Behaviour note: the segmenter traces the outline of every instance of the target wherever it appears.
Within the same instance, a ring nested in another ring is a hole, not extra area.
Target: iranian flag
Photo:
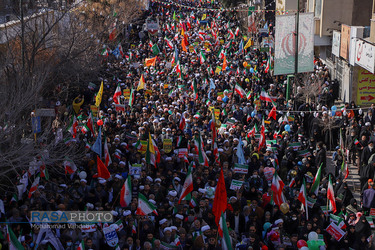
[[[329,210],[331,210],[334,214],[337,211],[336,208],[335,198],[333,186],[331,178],[331,175],[329,175],[329,180],[327,194],[327,198],[329,205]]]
[[[288,188],[292,188],[296,182],[295,183],[295,178],[292,178],[288,186],[290,187]]]
[[[108,144],[106,139],[105,137],[104,150],[105,164],[107,168],[111,163],[112,165],[112,162],[109,151],[108,146]]]
[[[198,90],[197,86],[196,79],[193,79],[192,86],[191,84],[191,88],[193,91],[195,100],[199,99],[198,98]]]
[[[132,87],[131,90],[129,101],[129,106],[132,107],[132,104],[133,106],[135,96],[134,95],[134,91]]]
[[[181,117],[179,125],[179,129],[183,131],[186,125],[186,123],[185,118],[183,113],[181,116]]]
[[[192,164],[189,165],[188,171],[183,187],[178,203],[180,204],[181,200],[187,196],[187,195],[193,191],[193,186],[192,169]]]
[[[228,31],[230,36],[229,35],[229,39],[234,39],[235,36],[231,29]]]
[[[156,212],[156,207],[151,203],[147,200],[147,199],[143,194],[139,193],[138,196],[138,207],[136,211],[137,216],[138,215],[142,215],[143,216],[147,215],[151,213],[158,215],[157,210]]]
[[[171,40],[170,40],[166,37],[165,36],[165,40],[167,44],[167,46],[171,49],[173,49],[173,44]]]
[[[72,160],[68,159],[66,159],[63,164],[65,169],[65,174],[72,174],[76,172],[77,168],[75,164]]]
[[[68,133],[69,131],[72,135],[74,139],[75,138],[77,134],[78,122],[75,115],[73,115],[73,117],[71,121],[70,125],[68,129]]]
[[[133,222],[132,229],[132,233],[135,234],[137,233],[136,229],[135,222]]]
[[[84,241],[83,239],[77,249],[78,250],[85,250],[85,246]]]
[[[200,53],[200,62],[202,65],[205,61],[206,63],[206,57],[203,52],[202,50]]]
[[[348,165],[346,161],[343,161],[341,168],[341,172],[345,175],[344,180],[345,178],[346,180],[349,175],[349,170]]]
[[[225,49],[221,48],[218,54],[218,57],[221,59],[223,59],[225,54],[224,50]]]
[[[130,205],[132,197],[132,194],[131,189],[132,191],[131,182],[131,178],[129,174],[121,190],[120,197],[120,203],[121,207],[127,207]]]
[[[203,165],[208,166],[208,160],[206,155],[204,151],[203,150],[204,148],[201,136],[199,135],[197,136],[195,136],[194,142],[195,150],[198,156],[198,160],[199,164]]]
[[[262,89],[260,97],[260,99],[267,102],[272,102],[273,104],[273,100],[269,95],[264,89]]]
[[[37,189],[39,185],[40,178],[41,177],[37,176],[34,181],[29,191],[28,198],[30,199],[32,195]]]
[[[20,242],[15,234],[11,228],[9,224],[6,226],[7,230],[7,240],[9,243],[9,250],[17,250],[24,249],[23,245]]]
[[[280,205],[286,201],[286,200],[283,193],[284,184],[280,177],[278,175],[276,171],[275,174],[274,174],[271,187],[273,194],[274,203],[280,207]]]
[[[86,126],[88,127],[92,134],[93,135],[94,135],[93,122],[92,114],[91,111],[87,120]]]
[[[115,92],[113,97],[113,101],[117,104],[121,103],[120,102],[121,91],[120,84],[118,84]]]
[[[298,200],[305,206],[306,218],[308,221],[308,211],[307,196],[306,187],[305,178],[303,179],[303,183],[302,185],[298,196]]]
[[[321,177],[321,173],[322,163],[318,170],[314,178],[313,184],[310,190],[310,193],[315,193],[313,194],[318,195],[318,192],[320,184]]]
[[[236,83],[235,88],[235,92],[239,94],[241,98],[244,98],[246,96],[246,92],[244,90],[240,85]]]
[[[251,91],[249,91],[246,95],[247,100],[250,100],[251,98]]]
[[[181,69],[180,62],[178,59],[175,69],[177,74],[178,72],[181,76]]]
[[[240,30],[238,26],[235,31],[235,35],[238,36],[239,34],[239,32]]]
[[[221,243],[222,247],[223,248],[221,249],[232,250],[231,238],[229,234],[229,231],[227,226],[226,221],[224,217],[224,213],[222,211],[219,223],[218,233],[219,233],[222,239]]]
[[[267,63],[265,70],[266,75],[269,71],[270,67],[270,58],[268,58]]]

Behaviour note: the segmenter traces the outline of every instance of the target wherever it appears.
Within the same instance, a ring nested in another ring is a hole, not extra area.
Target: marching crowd
[[[20,244],[25,249],[281,249],[371,249],[373,221],[371,215],[375,215],[374,154],[374,106],[366,110],[359,109],[354,102],[335,107],[336,88],[325,65],[316,57],[314,61],[314,72],[304,76],[290,96],[286,77],[272,75],[272,49],[255,46],[252,40],[259,40],[256,35],[246,37],[236,12],[216,10],[220,4],[180,1],[175,4],[152,1],[147,15],[158,20],[160,29],[156,35],[150,35],[136,41],[126,50],[119,46],[103,57],[103,66],[106,70],[97,84],[81,91],[73,100],[56,100],[56,118],[53,125],[57,140],[62,135],[68,147],[86,151],[86,156],[78,162],[67,160],[60,166],[65,168],[65,176],[51,175],[47,181],[42,168],[29,177],[31,183],[18,199],[12,199],[13,194],[3,197],[7,224],[2,226],[4,247]],[[35,227],[29,222],[29,211],[111,211],[114,218],[114,224],[98,223],[81,227],[44,229]],[[349,173],[348,163],[357,166],[361,184],[361,200],[356,200],[346,181]],[[306,91],[308,83],[319,83],[319,94],[313,102]],[[116,233],[110,240],[105,229],[112,226]],[[334,151],[332,158],[327,158],[328,151]],[[62,122],[67,119],[72,121],[70,125]],[[267,27],[273,33],[272,22]]]

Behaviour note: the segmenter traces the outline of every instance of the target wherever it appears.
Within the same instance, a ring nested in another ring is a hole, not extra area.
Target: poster
[[[255,12],[255,6],[250,6],[248,10],[248,30],[251,34],[255,34],[256,33],[256,29],[255,16],[256,15]]]
[[[119,241],[117,233],[115,228],[112,224],[111,226],[105,227],[103,229],[103,233],[105,238],[108,245],[112,247],[115,247]]]
[[[355,64],[356,64],[367,70],[372,73],[374,73],[375,60],[375,47],[372,45],[362,40],[357,39],[355,47],[356,52],[355,59]]]
[[[139,178],[141,173],[142,168],[142,164],[134,164],[130,166],[129,174],[135,177],[135,178]]]
[[[340,56],[340,47],[341,33],[338,31],[333,31],[332,44],[332,54],[338,57]]]
[[[129,99],[130,97],[130,89],[125,89],[124,88],[123,93],[125,99]]]
[[[220,117],[220,113],[221,113],[220,109],[214,109],[214,114],[216,122],[218,122]]]
[[[275,47],[274,75],[280,75],[295,73],[295,51],[296,53],[295,38],[296,26],[295,15],[282,15],[276,16],[276,20]],[[314,70],[313,59],[314,40],[313,19],[313,13],[301,13],[299,17],[298,55],[298,73],[306,72],[310,72]]]
[[[140,140],[140,145],[138,147],[138,152],[142,153],[140,154],[145,154],[147,150],[147,141],[145,140]]]
[[[345,234],[345,232],[341,229],[333,222],[331,222],[331,224],[327,227],[326,231],[338,241],[342,240],[341,239]]]
[[[248,173],[248,165],[241,164],[235,163],[234,170],[235,173],[246,174]]]
[[[361,106],[369,106],[373,103],[375,103],[375,75],[368,71],[362,68],[360,68],[358,72],[357,94],[357,104]]]
[[[164,139],[163,142],[163,149],[165,153],[170,153],[172,150],[172,139]]]
[[[94,105],[90,105],[90,107],[92,114],[93,117],[97,117],[98,109],[98,107]]]
[[[269,148],[267,147],[272,147],[273,144],[277,144],[277,140],[266,140],[266,147]]]
[[[349,55],[350,37],[351,27],[347,25],[342,24],[341,27],[341,35],[340,52],[340,56],[347,60],[348,60]]]
[[[237,180],[232,180],[231,184],[230,189],[235,191],[239,190],[242,186],[243,185],[243,181]]]

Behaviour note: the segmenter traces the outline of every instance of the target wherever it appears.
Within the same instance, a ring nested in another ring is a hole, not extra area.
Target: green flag
[[[315,193],[313,194],[318,195],[319,185],[320,187],[321,174],[321,170],[323,163],[322,163],[319,168],[314,179],[313,185],[312,186],[310,190],[310,193]]]
[[[160,53],[160,49],[158,48],[157,44],[154,44],[152,47],[152,51],[154,56],[158,55]]]

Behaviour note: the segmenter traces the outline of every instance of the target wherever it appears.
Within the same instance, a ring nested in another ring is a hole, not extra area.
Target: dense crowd
[[[86,152],[86,157],[77,162],[65,161],[62,165],[66,171],[66,176],[41,177],[36,189],[27,197],[38,173],[42,176],[42,169],[34,172],[22,197],[12,199],[13,193],[4,198],[5,216],[14,235],[25,249],[76,249],[81,244],[86,249],[230,249],[219,231],[223,230],[213,209],[217,185],[223,172],[227,203],[224,215],[232,249],[337,249],[371,249],[373,221],[371,215],[375,206],[374,165],[374,105],[366,111],[356,107],[353,101],[337,108],[334,103],[338,96],[336,82],[331,80],[327,67],[316,57],[314,61],[314,72],[301,76],[299,86],[288,96],[289,85],[285,76],[272,76],[272,49],[261,49],[261,38],[255,34],[246,36],[236,12],[216,11],[203,11],[204,8],[217,8],[218,4],[199,4],[200,11],[169,4],[152,2],[147,16],[158,19],[160,30],[156,35],[142,36],[124,51],[118,46],[102,60],[106,70],[96,84],[91,84],[72,100],[57,100],[56,106],[57,118],[52,122],[57,140],[64,138],[69,146]],[[83,228],[44,229],[33,227],[29,221],[29,212],[37,210],[70,211],[112,211],[118,242],[114,247],[108,244],[104,231],[108,225],[99,223]],[[349,174],[348,163],[358,167],[361,183],[361,200],[356,200],[346,180]],[[153,213],[139,215],[139,194],[144,196],[148,205],[156,208]],[[131,201],[124,206],[121,198],[125,180],[130,181]],[[191,172],[193,190],[181,199],[186,189],[185,182]],[[310,98],[308,84],[318,83],[316,98]],[[102,178],[98,170],[103,164],[110,174],[110,178]],[[179,1],[180,4],[199,7],[190,1]],[[62,122],[67,117],[75,129]],[[97,110],[92,107],[98,100],[97,95],[101,96]],[[4,223],[2,230],[4,235],[9,233]],[[8,240],[4,236],[3,246],[8,247]],[[273,33],[272,23],[268,23],[269,31]],[[332,157],[326,157],[329,151],[334,151]],[[263,21],[258,27],[263,27],[268,21]],[[100,164],[97,155],[103,157]]]

